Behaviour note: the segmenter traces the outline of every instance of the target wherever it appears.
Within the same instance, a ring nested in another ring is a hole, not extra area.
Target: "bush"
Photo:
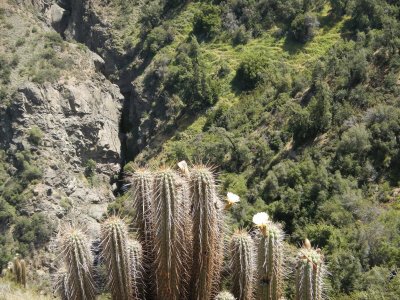
[[[291,24],[291,28],[294,38],[298,41],[304,43],[311,40],[315,35],[316,31],[320,25],[318,20],[316,16],[310,13],[305,13],[307,14],[301,14],[297,15],[295,19],[293,20]]]
[[[233,41],[234,45],[245,44],[247,44],[251,37],[251,32],[250,34],[242,24],[233,34]]]
[[[154,55],[156,54],[158,50],[169,44],[173,42],[174,38],[174,35],[170,27],[168,27],[161,26],[153,29],[148,35],[146,41],[146,47],[151,54]]]
[[[30,217],[21,216],[17,218],[13,232],[14,239],[21,243],[20,248],[24,250],[28,248],[31,244],[38,247],[49,241],[53,228],[52,224],[49,221],[42,213],[37,213]]]
[[[193,30],[194,34],[201,38],[210,39],[214,38],[220,31],[221,27],[220,11],[219,7],[214,5],[208,4],[204,4],[201,8],[201,12],[195,15],[194,22]]]
[[[255,88],[263,79],[265,75],[267,69],[268,63],[266,59],[262,57],[253,55],[248,57],[242,61],[238,68],[236,73],[235,80],[243,90],[250,90]]]
[[[28,135],[28,139],[31,143],[35,145],[39,145],[40,142],[44,135],[40,128],[36,126],[34,126],[29,130]]]

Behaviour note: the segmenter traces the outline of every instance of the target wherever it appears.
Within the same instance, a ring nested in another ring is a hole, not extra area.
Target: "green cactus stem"
[[[67,290],[68,300],[95,300],[95,288],[93,278],[93,261],[88,240],[85,234],[80,230],[73,228],[69,228],[65,230],[61,240],[61,253],[66,266],[67,266],[66,273],[66,282],[65,286]]]
[[[219,285],[223,254],[223,245],[222,222],[223,224],[222,206],[216,192],[216,186],[213,174],[209,169],[203,166],[195,166],[190,173],[190,192],[192,201],[193,229],[193,263],[191,279],[191,299],[198,300],[212,299],[218,292],[218,285]]]
[[[108,282],[107,284],[112,296],[112,300],[132,300],[138,298],[134,298],[134,292],[132,284],[131,259],[128,243],[128,235],[125,223],[118,217],[112,216],[103,223],[101,229],[101,241],[100,245],[101,249],[101,256],[107,266],[108,274]]]
[[[283,243],[284,235],[280,226],[269,221],[265,225],[260,227],[260,230],[257,235],[257,300],[277,300],[281,299],[283,292],[284,266],[284,252]]]
[[[324,287],[323,283],[326,272],[323,255],[321,253],[320,249],[313,249],[309,240],[307,238],[304,243],[297,256],[296,275],[296,283],[295,300],[322,300],[323,298]]]
[[[135,299],[142,299],[144,294],[143,271],[143,251],[140,242],[136,240],[131,240],[133,241],[129,241],[129,246],[128,244],[129,250],[130,259],[131,273],[131,277],[133,290],[133,294]]]
[[[233,286],[232,290],[235,297],[239,300],[249,300],[253,299],[254,289],[253,291],[256,270],[255,269],[255,249],[253,241],[247,232],[240,230],[233,234],[231,242],[231,268],[233,277],[232,280]]]
[[[155,259],[156,289],[157,299],[166,299],[171,300],[186,299],[186,295],[185,284],[188,279],[188,270],[186,269],[188,257],[187,249],[185,247],[186,233],[190,228],[185,228],[186,220],[189,217],[182,199],[182,193],[178,191],[182,180],[175,172],[170,169],[164,169],[156,173],[154,185],[154,215],[153,219],[155,232],[154,233],[155,241],[154,245],[157,255]]]

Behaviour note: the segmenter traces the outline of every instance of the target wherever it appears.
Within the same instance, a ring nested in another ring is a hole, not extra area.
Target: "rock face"
[[[120,143],[118,133],[119,114],[122,98],[117,87],[109,82],[101,75],[97,74],[93,77],[83,81],[72,78],[52,84],[48,83],[41,85],[28,82],[20,86],[8,113],[11,124],[12,137],[9,148],[24,149],[33,147],[26,142],[30,128],[38,127],[43,134],[38,150],[40,154],[39,158],[43,172],[43,181],[34,188],[34,197],[31,202],[31,206],[28,211],[42,211],[55,217],[77,218],[79,222],[84,222],[93,236],[97,233],[99,219],[106,210],[107,203],[114,199],[109,178],[119,172],[119,161]],[[90,178],[85,178],[85,166],[90,159],[96,162],[96,171]]]

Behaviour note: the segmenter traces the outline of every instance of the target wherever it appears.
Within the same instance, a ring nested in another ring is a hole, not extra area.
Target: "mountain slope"
[[[232,212],[232,226],[251,228],[251,217],[256,211],[265,210],[284,226],[289,244],[297,245],[306,236],[323,251],[329,264],[328,295],[335,299],[397,299],[400,261],[399,185],[400,141],[400,9],[395,1],[374,0],[326,1],[235,0],[221,1],[87,1],[66,0],[43,3],[39,1],[18,5],[10,1],[2,12],[2,24],[9,34],[2,34],[2,44],[13,44],[19,59],[16,64],[12,53],[2,46],[2,67],[2,78],[11,77],[2,83],[2,121],[0,182],[3,186],[0,205],[9,212],[0,222],[9,236],[0,242],[6,250],[5,263],[16,248],[23,249],[25,243],[15,230],[25,214],[29,214],[38,206],[65,221],[74,216],[73,210],[67,213],[71,202],[83,221],[95,227],[110,201],[109,210],[124,213],[124,194],[114,202],[109,181],[118,171],[118,162],[127,172],[143,164],[159,165],[172,164],[184,159],[190,162],[205,162],[217,166],[221,183],[221,195],[229,189],[242,197],[241,205]],[[76,181],[77,192],[71,192],[68,183]],[[29,15],[26,23],[12,21]],[[38,50],[29,48],[37,42]],[[39,249],[46,240],[34,246]],[[62,143],[55,142],[60,135]]]

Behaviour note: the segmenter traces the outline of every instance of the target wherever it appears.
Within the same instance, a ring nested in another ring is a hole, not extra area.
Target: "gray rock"
[[[50,7],[47,12],[47,16],[50,23],[53,28],[59,33],[63,33],[67,27],[68,25],[69,13],[58,5],[54,3]]]

